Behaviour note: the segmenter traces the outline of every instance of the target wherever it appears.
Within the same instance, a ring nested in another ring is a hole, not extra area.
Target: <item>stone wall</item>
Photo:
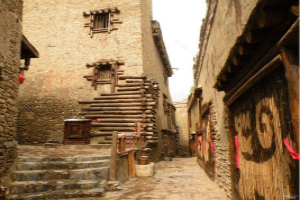
[[[50,0],[41,1],[37,0],[24,0],[24,32],[27,37],[38,50],[40,54],[40,58],[32,61],[29,71],[26,74],[26,80],[20,88],[19,109],[18,136],[20,144],[38,144],[46,142],[49,139],[57,141],[62,141],[63,137],[63,120],[67,118],[80,118],[80,107],[78,103],[79,100],[92,100],[94,96],[99,96],[103,92],[108,92],[110,85],[100,84],[97,90],[92,89],[91,82],[82,77],[92,73],[92,69],[86,67],[86,63],[92,63],[102,59],[111,59],[124,61],[126,65],[121,65],[119,69],[124,71],[124,75],[141,75],[143,71],[142,33],[141,26],[141,0],[135,0],[122,1],[114,0],[105,0],[101,1],[95,0],[88,1],[78,0],[63,0],[58,2]],[[115,30],[110,33],[97,33],[91,38],[89,34],[89,28],[83,25],[89,21],[89,17],[84,17],[82,12],[116,6],[120,9],[120,14],[114,14],[114,18],[119,18],[122,23],[114,25],[119,30]]]
[[[159,90],[160,88],[159,95],[158,104],[156,116],[157,122],[158,138],[158,142],[157,146],[153,148],[154,150],[153,155],[154,153],[154,158],[160,158],[159,160],[163,159],[163,155],[161,154],[161,150],[163,147],[163,133],[160,131],[163,129],[169,129],[167,121],[168,116],[164,111],[163,105],[164,97],[165,95],[167,98],[167,102],[172,104],[172,100],[170,95],[168,81],[165,82],[163,73],[164,67],[160,54],[156,45],[153,37],[152,20],[152,0],[141,0],[142,20],[142,36],[143,62],[144,72],[148,79],[159,83]],[[171,130],[174,131],[176,125],[172,124]]]
[[[220,70],[224,65],[231,49],[240,35],[241,35],[244,27],[249,18],[251,13],[258,1],[243,1],[239,0],[231,1],[223,1],[208,1],[208,7],[207,16],[202,26],[200,42],[199,53],[196,59],[196,64],[194,70],[194,81],[195,85],[201,85],[203,90],[203,102],[207,102],[211,101],[215,108],[216,118],[217,123],[216,128],[218,136],[216,151],[216,165],[217,177],[216,181],[223,190],[225,191],[229,198],[231,198],[231,185],[230,172],[229,151],[229,147],[227,125],[227,119],[226,108],[223,102],[224,92],[219,92],[213,88]]]
[[[22,0],[16,0],[12,1],[8,0],[0,1],[0,29],[1,35],[0,40],[0,105],[1,109],[0,116],[0,177],[3,176],[12,164],[17,156],[16,127],[16,121],[18,109],[17,106],[17,99],[19,83],[18,82],[18,74],[20,62],[20,53],[21,35],[22,31],[21,27],[22,17]]]
[[[189,156],[189,139],[188,122],[187,103],[186,101],[181,101],[183,102],[175,102],[174,105],[176,108],[176,122],[179,128],[178,129],[178,138],[178,147],[177,145],[178,155],[181,156]]]

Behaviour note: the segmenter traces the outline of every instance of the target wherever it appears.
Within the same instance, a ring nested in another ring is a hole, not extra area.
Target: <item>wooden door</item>
[[[292,128],[287,83],[286,83],[284,68],[280,67],[262,79],[247,91],[230,106],[230,138],[232,158],[233,175],[234,199],[290,199],[298,196],[298,161],[293,159],[283,141],[287,139],[292,147],[299,146]]]
[[[200,165],[212,179],[214,179],[215,173],[215,167],[214,150],[214,146],[213,141],[211,117],[210,106],[209,104],[206,104],[207,109],[205,109],[206,111],[201,113],[201,119],[202,135],[197,137],[198,142],[197,153],[198,161]]]

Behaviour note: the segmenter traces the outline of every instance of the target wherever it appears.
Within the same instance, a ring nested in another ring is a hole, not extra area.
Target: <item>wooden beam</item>
[[[112,142],[111,153],[110,170],[110,180],[112,181],[116,181],[117,179],[117,144],[118,136],[118,132],[114,131],[116,132],[113,132],[113,137]]]
[[[248,55],[253,53],[256,49],[258,45],[256,44],[244,44],[238,47],[238,51],[240,55]]]
[[[242,56],[238,54],[237,54],[234,56],[233,57],[232,61],[233,65],[238,66],[242,66],[248,63],[249,61],[250,56],[248,55],[244,55]]]
[[[262,41],[268,36],[270,29],[266,28],[263,29],[259,30],[257,30],[253,31],[246,34],[245,35],[246,42],[250,44],[254,43],[258,43]]]
[[[291,6],[290,10],[294,15],[299,16],[299,5],[293,5],[295,6]]]
[[[135,164],[134,153],[135,153],[134,151],[130,151],[129,153],[128,151],[128,155],[129,171],[129,176],[130,178],[134,178],[136,177],[135,170]]]
[[[278,9],[270,9],[262,10],[260,13],[260,15],[257,21],[257,23],[260,28],[267,27],[275,26],[279,22],[287,15],[287,10],[285,9],[280,8]]]
[[[298,153],[299,147],[299,58],[298,54],[289,49],[283,48],[281,50],[281,58],[283,62],[285,71],[285,74],[288,86],[289,102],[291,114],[291,120],[293,131],[294,140],[296,143],[296,150]]]
[[[281,64],[280,56],[278,55],[260,70],[253,76],[249,79],[246,80],[248,81],[243,80],[241,81],[243,82],[245,81],[245,83],[234,93],[229,97],[226,97],[229,99],[226,101],[226,105],[229,106],[240,96],[248,89],[252,86],[262,78],[264,77],[273,70]]]
[[[227,88],[230,88],[230,91],[226,91],[226,95],[224,98],[225,103],[238,89],[260,69],[267,64],[267,62],[271,60],[275,57],[280,53],[280,48],[283,46],[298,46],[297,44],[299,33],[298,28],[299,30],[299,19],[298,19],[294,21],[294,22],[282,37],[267,53],[263,54],[257,62],[255,62],[255,65],[251,67],[247,73],[242,73],[238,78],[237,76],[237,81],[232,83],[233,84]]]
[[[129,95],[140,94],[144,92],[145,92],[145,91],[141,89],[142,90],[136,91],[123,92],[109,93],[101,93],[101,96],[110,96],[121,95],[119,96],[124,95]]]

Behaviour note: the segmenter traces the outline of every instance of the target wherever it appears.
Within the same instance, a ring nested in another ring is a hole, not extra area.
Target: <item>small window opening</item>
[[[101,65],[100,68],[98,75],[98,80],[109,80],[111,77],[111,65]]]
[[[93,30],[97,30],[108,29],[109,27],[109,22],[110,14],[108,13],[103,13],[101,14],[95,14],[94,17],[93,26]]]

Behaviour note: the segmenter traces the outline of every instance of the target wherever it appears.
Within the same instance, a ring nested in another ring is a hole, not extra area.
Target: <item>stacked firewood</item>
[[[112,132],[116,131],[120,133],[130,134],[140,132],[145,138],[148,143],[157,143],[157,131],[155,113],[156,115],[156,91],[153,87],[151,81],[147,80],[145,76],[119,76],[119,84],[116,88],[116,93],[102,93],[101,96],[95,98],[91,101],[80,101],[81,104],[89,104],[89,107],[82,109],[82,114],[85,118],[93,120],[92,126],[92,137],[101,137],[99,144],[111,144],[112,136]],[[127,140],[131,140],[129,136]]]

